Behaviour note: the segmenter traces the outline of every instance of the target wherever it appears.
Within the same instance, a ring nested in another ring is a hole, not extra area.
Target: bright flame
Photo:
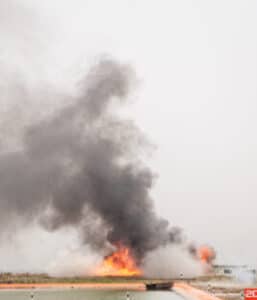
[[[110,255],[105,257],[104,260],[100,266],[96,269],[95,274],[97,276],[138,276],[142,274],[141,270],[138,267],[129,248],[125,247],[126,246],[119,245],[116,251],[115,251]]]
[[[214,260],[216,255],[215,256],[215,252],[212,247],[206,246],[202,246],[198,248],[197,253],[198,256],[201,261],[205,263],[209,264]]]

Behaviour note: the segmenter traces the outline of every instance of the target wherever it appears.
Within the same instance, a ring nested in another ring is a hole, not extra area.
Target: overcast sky
[[[199,243],[210,243],[218,252],[218,262],[256,264],[257,237],[257,133],[257,2],[253,0],[206,0],[198,1],[182,0],[178,1],[166,0],[111,0],[107,1],[93,0],[43,0],[0,0],[0,59],[1,125],[2,135],[19,135],[19,125],[44,112],[63,104],[55,102],[54,93],[64,93],[74,88],[74,75],[88,68],[99,55],[108,54],[123,62],[130,63],[136,71],[139,83],[126,113],[130,116],[147,135],[156,148],[147,162],[159,176],[152,192],[158,212],[173,223],[182,227],[189,238]],[[24,269],[39,270],[55,255],[75,242],[74,232],[59,232],[51,234],[33,226],[9,241],[0,244],[1,266],[5,269],[20,270]],[[24,93],[28,91],[38,91],[38,98],[20,97],[18,93]],[[1,145],[3,150],[9,145]]]

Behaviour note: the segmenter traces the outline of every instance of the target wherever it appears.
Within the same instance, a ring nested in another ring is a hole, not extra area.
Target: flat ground
[[[70,289],[74,288],[81,289],[105,289],[126,290],[144,290],[144,285],[143,283],[139,283],[133,282],[135,283],[127,283],[123,282],[125,283],[36,283],[32,284],[26,283],[14,283],[8,284],[0,283],[0,289],[48,289],[52,288],[57,289],[57,288],[64,289]]]
[[[144,283],[154,281],[157,279],[148,279],[137,277],[71,277],[51,277],[46,274],[16,274],[6,273],[4,274],[0,274],[0,289],[22,289],[45,288],[83,288],[110,289],[127,289],[136,290],[145,288]]]
[[[145,289],[144,283],[149,282],[163,281],[159,279],[134,278],[114,277],[51,277],[45,274],[14,274],[6,273],[4,274],[0,274],[0,289],[25,289],[58,288],[63,289],[65,288],[70,289],[75,288],[92,289],[104,289],[137,290],[141,290]],[[182,283],[182,287],[184,283],[186,283],[194,287],[210,294],[224,300],[243,300],[243,290],[247,287],[257,287],[257,283],[253,284],[240,283],[227,276],[215,276],[211,275],[197,278],[180,280],[173,280],[179,284]]]
[[[187,282],[192,286],[207,292],[222,299],[227,300],[243,300],[244,298],[244,289],[250,287],[256,287],[257,289],[257,282],[253,283],[249,283],[245,282],[246,283],[239,282],[232,278],[227,276],[204,276],[206,277],[202,277],[189,280]]]

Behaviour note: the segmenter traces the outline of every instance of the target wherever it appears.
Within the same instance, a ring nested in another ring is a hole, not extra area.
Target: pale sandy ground
[[[192,285],[192,286],[203,291],[205,291],[215,296],[224,300],[244,300],[244,289],[246,288],[253,287],[257,288],[257,283],[253,284],[254,283],[241,283],[237,281],[230,279],[226,279],[228,280],[215,280],[205,281],[197,280],[189,283]]]
[[[199,289],[192,286],[186,283],[182,282],[176,282],[174,285],[173,290],[177,293],[183,296],[184,298],[192,300],[221,300],[221,298],[220,298],[215,295]]]
[[[49,289],[54,288],[54,289],[58,288],[63,289],[67,288],[68,289],[74,288],[93,289],[111,289],[140,290],[144,290],[145,288],[144,284],[142,283],[48,283],[24,284],[26,283],[18,284],[4,284],[0,283],[0,289]]]
[[[194,281],[189,284],[183,281],[177,281],[174,283],[173,290],[180,295],[189,300],[240,300],[244,299],[243,294],[244,288],[249,287],[241,284],[236,284],[232,282],[213,282],[209,281],[205,282],[198,281]],[[0,284],[0,289],[58,289],[94,289],[127,290],[145,290],[145,286],[144,283],[132,282],[127,283],[47,283],[25,284]]]
[[[75,284],[67,283],[48,283],[26,284],[0,284],[0,289],[52,289],[52,288],[56,289],[60,288],[61,289],[73,289],[71,288],[80,289],[104,289],[127,290],[145,290],[145,285],[142,283],[135,283],[128,283],[73,283]],[[191,300],[220,300],[219,298],[213,295],[201,290],[195,288],[190,285],[183,282],[175,282],[174,285],[173,290],[177,293],[181,295],[185,298]]]

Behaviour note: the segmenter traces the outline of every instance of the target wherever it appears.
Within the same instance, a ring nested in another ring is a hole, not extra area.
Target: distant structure
[[[235,279],[242,282],[252,283],[256,283],[257,281],[257,274],[256,269],[247,265],[215,265],[214,268],[214,273],[217,275],[222,275],[234,278]]]

